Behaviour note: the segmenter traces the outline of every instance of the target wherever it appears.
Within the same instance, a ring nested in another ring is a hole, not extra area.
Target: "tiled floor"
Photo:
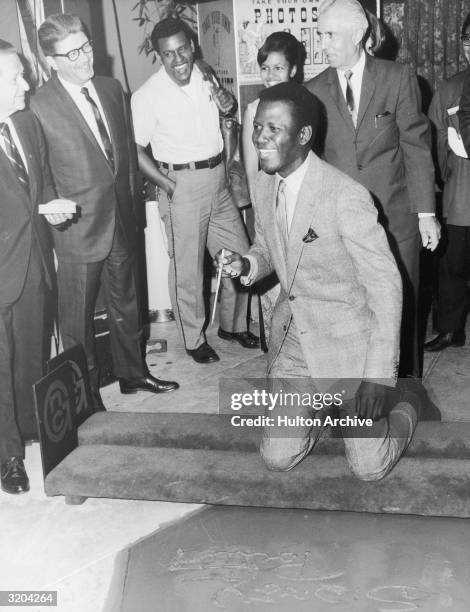
[[[47,498],[43,492],[39,445],[35,444],[26,448],[26,464],[31,483],[31,492],[23,496],[11,496],[0,492],[0,521],[3,528],[0,538],[0,590],[23,589],[53,589],[58,591],[58,611],[63,612],[99,612],[105,608],[109,594],[120,587],[111,581],[119,581],[119,552],[167,524],[199,509],[197,505],[101,499],[89,499],[83,506],[66,506],[62,498]],[[217,338],[215,327],[208,332],[209,341],[220,354],[221,362],[209,365],[198,365],[187,357],[179,342],[174,323],[152,325],[152,338],[167,338],[168,353],[149,353],[148,362],[153,373],[163,378],[176,379],[181,383],[181,390],[166,396],[154,396],[144,393],[128,396],[120,395],[116,383],[105,388],[102,394],[105,403],[111,410],[156,412],[174,410],[186,411],[196,410],[211,412],[217,409],[218,376],[244,361],[248,372],[258,369],[263,358],[258,351],[243,350],[238,344],[225,342]],[[450,349],[439,355],[426,356],[425,369],[427,387],[447,420],[470,420],[468,405],[470,394],[470,349],[468,345],[460,349]]]

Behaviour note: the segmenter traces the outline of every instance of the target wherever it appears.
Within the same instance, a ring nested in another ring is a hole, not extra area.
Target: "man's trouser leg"
[[[222,164],[210,171],[213,176],[213,180],[217,187],[208,229],[207,246],[212,257],[222,248],[227,248],[232,251],[245,254],[249,247],[246,231],[239,211],[234,202],[226,184],[224,167]],[[247,318],[249,291],[241,286],[239,280],[227,279],[223,280],[220,302],[219,319],[220,327],[225,331],[233,333],[243,332],[247,330]]]
[[[403,305],[400,344],[400,376],[412,375],[419,378],[422,368],[422,346],[419,346],[418,335],[418,307],[419,285],[419,269],[420,237],[417,235],[397,243],[400,261],[397,261],[403,283]]]
[[[58,292],[58,325],[64,351],[78,344],[83,344],[90,377],[91,389],[97,391],[99,387],[99,378],[98,367],[95,350],[94,333],[94,314],[100,283],[103,261],[91,263],[67,262],[59,260],[57,272]]]
[[[0,308],[0,461],[12,456],[24,457],[24,448],[22,436],[36,436],[37,430],[32,385],[43,376],[44,338],[44,287],[41,269],[32,251],[30,263],[21,296],[14,304]]]
[[[269,469],[279,471],[286,471],[292,469],[306,457],[320,437],[324,427],[320,425],[304,425],[294,426],[279,424],[279,419],[285,418],[323,419],[322,413],[300,403],[293,402],[286,406],[277,406],[273,411],[266,411],[266,416],[274,418],[274,425],[264,427],[260,448],[260,455]],[[302,351],[295,330],[295,325],[291,323],[281,350],[274,363],[269,374],[271,393],[283,392],[303,394],[308,390],[311,394],[315,393],[315,388],[306,365],[302,357]]]
[[[143,337],[142,318],[139,309],[139,290],[136,279],[136,260],[135,255],[131,253],[117,222],[112,248],[104,263],[101,279],[107,309],[113,367],[114,374],[119,378],[133,378],[145,376],[147,372],[143,351],[144,350]]]
[[[194,350],[206,341],[203,329],[205,321],[205,306],[203,292],[204,255],[206,246],[208,227],[215,187],[209,183],[207,170],[183,170],[174,172],[169,170],[168,176],[177,183],[171,202],[163,191],[160,196],[159,207],[160,214],[164,222],[168,241],[169,263],[169,293],[176,322],[186,350]]]
[[[470,258],[470,227],[447,225],[447,247],[439,263],[438,312],[438,327],[440,332],[451,333],[461,330],[463,326],[463,316],[468,297],[467,277]]]

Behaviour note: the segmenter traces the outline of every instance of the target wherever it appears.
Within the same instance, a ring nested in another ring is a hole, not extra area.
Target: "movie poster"
[[[236,30],[234,26],[233,0],[213,0],[209,2],[199,3],[198,8],[198,25],[200,45],[203,53],[204,60],[212,66],[216,73],[221,85],[238,97],[237,69],[236,56]]]
[[[268,35],[275,31],[283,30],[291,33],[299,39],[306,47],[305,79],[308,80],[326,68],[327,64],[321,47],[321,43],[317,32],[318,8],[321,0],[237,0],[234,4],[235,19],[237,31],[238,61],[238,76],[240,85],[244,85],[261,83],[257,61],[258,50]]]

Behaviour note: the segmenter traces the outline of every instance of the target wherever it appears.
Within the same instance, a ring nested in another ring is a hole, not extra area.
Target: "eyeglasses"
[[[465,46],[470,46],[470,34],[466,34],[462,36],[461,35],[462,44]]]
[[[54,57],[66,57],[69,61],[73,62],[77,60],[79,56],[81,50],[85,54],[91,53],[93,51],[92,42],[91,40],[87,40],[80,48],[70,50],[70,51],[64,54],[54,54]]]

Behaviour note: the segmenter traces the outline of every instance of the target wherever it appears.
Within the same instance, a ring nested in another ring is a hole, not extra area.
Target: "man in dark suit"
[[[135,197],[134,193],[136,164],[131,122],[127,103],[121,86],[117,80],[105,77],[94,77],[92,44],[79,17],[58,13],[49,17],[39,28],[39,39],[54,76],[33,97],[30,106],[41,122],[47,142],[50,166],[57,192],[76,201],[80,211],[74,221],[53,234],[58,263],[59,325],[64,349],[81,342],[85,349],[96,410],[104,409],[99,393],[99,376],[95,355],[93,323],[95,305],[100,285],[103,289],[108,315],[114,372],[119,379],[121,393],[133,393],[141,389],[156,393],[168,392],[178,388],[178,383],[156,379],[149,374],[143,355],[143,331],[137,296],[139,291],[136,280],[135,253],[137,246],[137,225],[134,207]]]
[[[25,104],[25,93],[30,88],[24,78],[23,66],[13,45],[0,39],[0,303],[0,447],[1,489],[7,493],[18,494],[29,490],[29,482],[24,466],[24,439],[37,438],[37,430],[32,389],[32,384],[42,377],[46,345],[45,331],[45,297],[47,285],[51,285],[52,263],[52,250],[48,245],[47,225],[39,215],[38,204],[61,205],[66,208],[74,203],[55,200],[46,159],[45,145],[39,123],[30,111],[21,112]],[[50,223],[59,223],[71,218],[71,213],[59,213],[47,216]]]
[[[425,351],[434,352],[442,350],[450,346],[461,346],[465,345],[464,315],[468,301],[468,264],[470,257],[470,162],[468,158],[470,151],[470,72],[468,68],[441,83],[434,96],[429,111],[429,117],[436,127],[438,160],[444,186],[443,193],[443,216],[445,220],[445,242],[443,254],[439,261],[437,311],[438,335],[424,345]],[[461,38],[464,55],[470,62],[470,13],[463,23]]]
[[[434,215],[434,172],[429,145],[429,123],[420,110],[421,103],[417,80],[408,67],[394,62],[377,59],[364,52],[363,43],[368,24],[363,8],[357,0],[325,0],[320,7],[318,29],[330,67],[305,85],[322,101],[327,117],[327,124],[322,157],[367,188],[373,196],[402,276],[404,292],[404,307],[402,321],[400,374],[418,376],[421,370],[417,339],[416,315],[419,278],[419,234],[424,247],[433,251],[437,246],[440,235],[440,227]]]

